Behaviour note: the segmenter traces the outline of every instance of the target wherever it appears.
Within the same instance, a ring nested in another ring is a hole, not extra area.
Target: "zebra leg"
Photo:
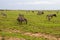
[[[48,21],[52,20],[50,19],[52,18],[48,17]]]
[[[27,19],[25,19],[26,25],[27,23]]]

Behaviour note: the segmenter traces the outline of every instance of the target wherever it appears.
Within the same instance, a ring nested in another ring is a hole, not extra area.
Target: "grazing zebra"
[[[38,11],[37,15],[40,15],[45,13],[42,11]]]
[[[56,18],[56,14],[48,14],[47,17],[50,22],[51,18],[53,18],[54,15]]]
[[[2,12],[1,11],[1,15],[4,17],[7,17],[7,14]]]
[[[26,22],[27,25],[27,20],[21,13],[17,19],[17,21],[21,23],[22,25],[22,22]]]

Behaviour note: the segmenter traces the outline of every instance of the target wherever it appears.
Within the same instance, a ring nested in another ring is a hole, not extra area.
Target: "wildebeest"
[[[58,15],[54,14],[48,14],[47,17],[50,22],[51,18],[53,18],[54,15],[56,17]]]
[[[19,14],[19,18],[18,16],[17,21],[21,23],[22,25],[22,22],[26,22],[27,25],[27,19],[21,14]]]
[[[3,12],[1,12],[1,14],[3,17],[7,17],[7,14]]]
[[[37,15],[40,15],[45,13],[42,11],[38,11]]]
[[[34,13],[33,9],[32,12]]]

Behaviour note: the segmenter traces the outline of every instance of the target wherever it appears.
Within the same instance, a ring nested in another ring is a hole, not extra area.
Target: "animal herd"
[[[24,18],[26,17],[22,14],[18,14],[17,21],[22,24],[22,22],[25,22],[27,25],[27,20],[28,22],[27,18]],[[48,19],[49,22],[53,17],[57,17],[57,15],[55,14],[49,14],[47,16],[46,14],[46,18]],[[45,13],[43,11],[39,11],[38,10],[37,15],[41,15]],[[0,15],[5,16],[3,17],[7,17],[7,14],[3,12],[2,11]],[[35,12],[33,11],[32,11],[33,13]]]

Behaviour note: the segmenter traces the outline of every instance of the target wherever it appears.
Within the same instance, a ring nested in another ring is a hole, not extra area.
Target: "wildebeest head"
[[[55,15],[54,13],[53,16],[57,17],[56,13]]]
[[[41,13],[44,14],[44,12]]]
[[[35,12],[33,11],[32,11],[33,13]]]

